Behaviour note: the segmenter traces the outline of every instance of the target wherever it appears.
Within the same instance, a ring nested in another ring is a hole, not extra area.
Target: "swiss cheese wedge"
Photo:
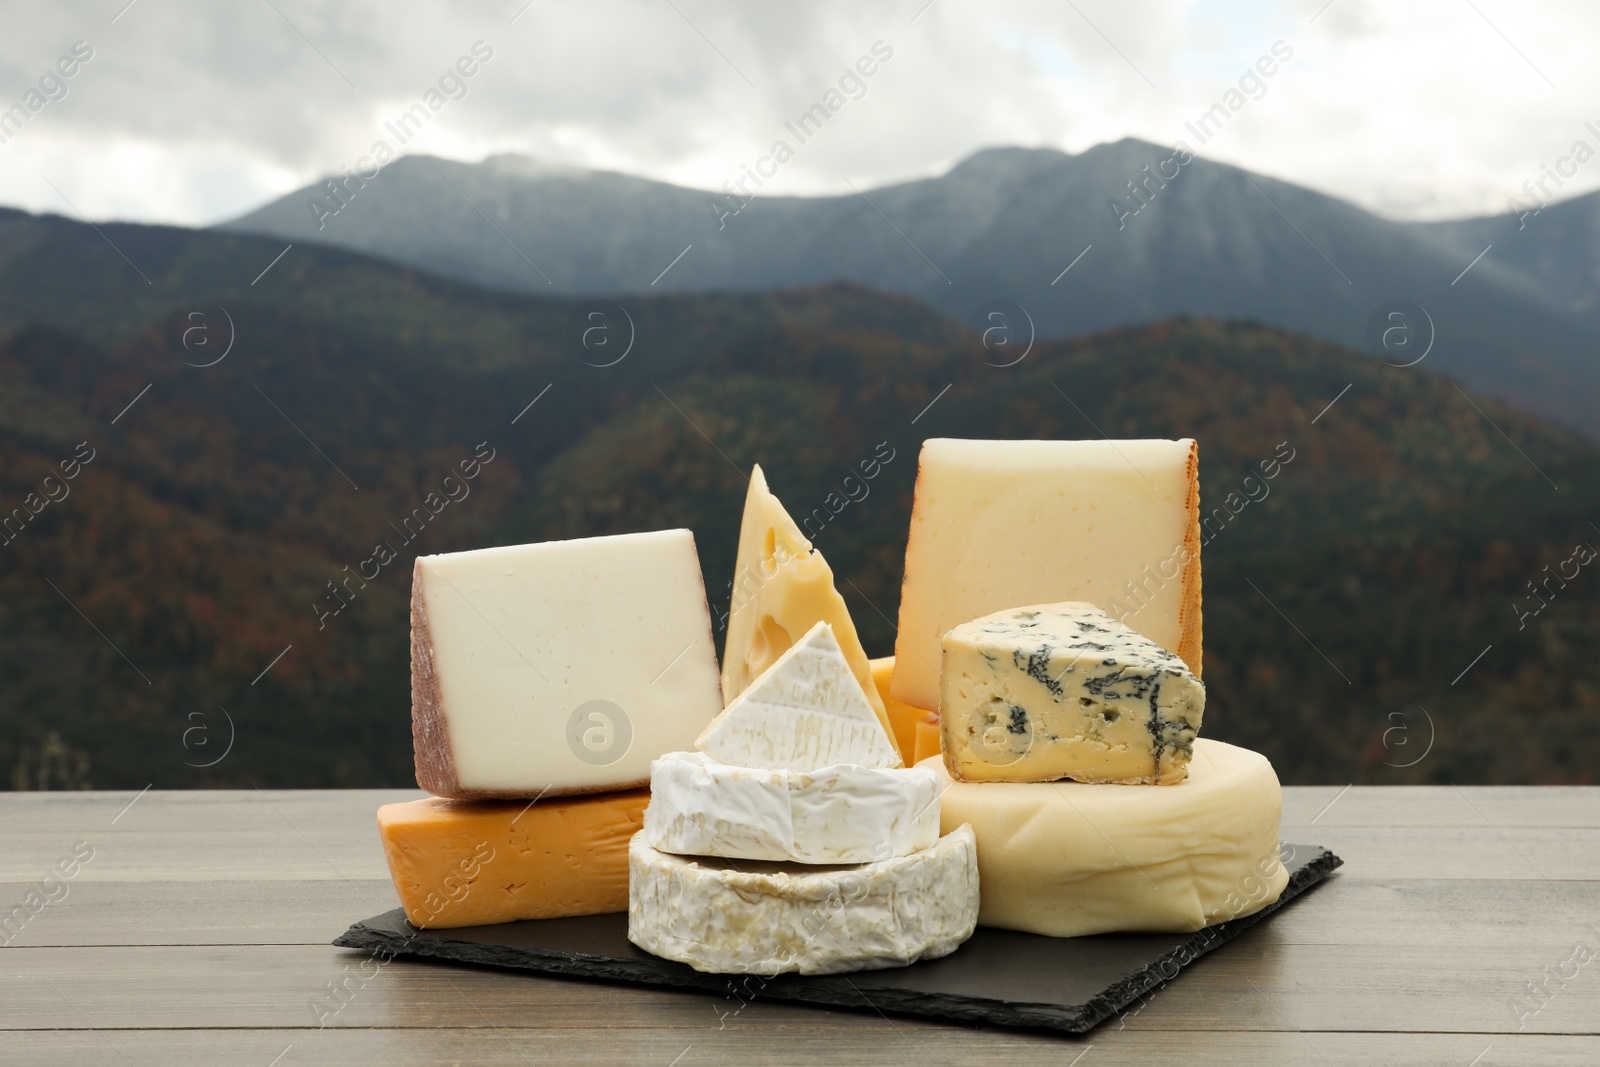
[[[753,468],[743,516],[733,581],[728,629],[722,664],[722,700],[730,703],[818,622],[827,622],[864,694],[889,737],[894,737],[892,725],[872,678],[870,663],[829,566],[769,488],[759,464]]]

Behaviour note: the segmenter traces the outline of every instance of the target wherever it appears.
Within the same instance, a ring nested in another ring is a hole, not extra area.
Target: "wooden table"
[[[660,1067],[758,1063],[1031,1064],[1416,1064],[1493,1067],[1510,1063],[1600,1065],[1600,788],[1301,788],[1286,789],[1285,840],[1329,846],[1346,860],[1344,869],[1268,923],[1200,961],[1128,1013],[1081,1038],[946,1026],[898,1017],[758,1002],[745,1006],[700,994],[559,980],[399,959],[381,965],[327,944],[350,923],[396,906],[374,829],[374,808],[412,792],[195,792],[0,794],[0,903],[34,903],[0,924],[0,1064],[243,1064],[652,1064]],[[44,878],[76,850],[81,858],[73,878]],[[1524,986],[1547,982],[1543,1007]],[[327,991],[350,975],[342,1004]]]

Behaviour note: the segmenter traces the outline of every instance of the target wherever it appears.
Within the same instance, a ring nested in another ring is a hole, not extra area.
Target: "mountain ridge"
[[[301,190],[221,227],[226,232],[268,233],[281,239],[328,242],[495,289],[619,298],[644,292],[743,292],[853,281],[911,296],[972,327],[1002,303],[1042,337],[1061,337],[1181,315],[1252,319],[1402,361],[1373,343],[1388,323],[1376,323],[1396,300],[1414,309],[1408,328],[1433,334],[1428,366],[1600,437],[1600,301],[1551,283],[1548,275],[1578,261],[1600,287],[1600,237],[1582,241],[1553,267],[1530,241],[1521,257],[1479,256],[1478,224],[1399,223],[1308,189],[1130,138],[1071,154],[1048,148],[994,147],[971,155],[943,173],[844,196],[743,198],[604,171],[541,171],[533,179],[505,176],[534,164],[508,155],[474,165],[412,155],[393,162],[317,231]]]

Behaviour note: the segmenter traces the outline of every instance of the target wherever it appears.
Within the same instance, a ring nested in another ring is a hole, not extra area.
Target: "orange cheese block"
[[[884,703],[897,746],[906,765],[911,767],[915,750],[916,722],[925,714],[925,710],[895,699],[890,692],[895,660],[894,656],[872,659],[870,664],[873,683]]]
[[[942,751],[941,744],[941,717],[935,712],[922,712],[915,726],[915,750],[912,765],[930,756],[940,755]]]
[[[418,928],[442,928],[627,911],[628,903],[628,843],[642,825],[649,790],[635,790],[538,801],[458,801],[430,798],[381,806],[376,817],[391,876],[409,921]]]

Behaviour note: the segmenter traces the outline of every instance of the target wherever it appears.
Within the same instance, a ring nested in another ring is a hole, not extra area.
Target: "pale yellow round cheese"
[[[1289,879],[1278,854],[1282,791],[1269,761],[1258,753],[1202,737],[1196,741],[1187,781],[1175,785],[961,782],[951,779],[940,756],[921,761],[940,775],[942,832],[970,823],[976,836],[980,889],[979,924],[1052,936],[1074,936],[1118,931],[1185,932],[1255,912],[1277,900]]]

